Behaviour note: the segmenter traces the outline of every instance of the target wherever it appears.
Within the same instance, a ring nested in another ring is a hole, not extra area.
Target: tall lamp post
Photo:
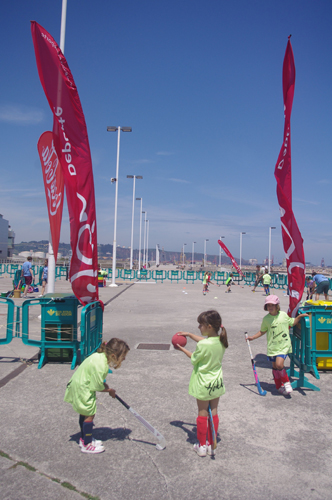
[[[138,276],[140,276],[141,262],[141,241],[142,223],[142,198],[136,198],[136,200],[141,202],[140,211],[140,223],[139,240],[139,255],[138,272]]]
[[[241,270],[242,258],[242,235],[246,234],[246,232],[241,232],[240,235],[240,259],[239,266]]]
[[[145,214],[144,217],[144,225],[143,242],[143,268],[145,264],[145,259],[146,241],[146,226],[147,218],[146,220],[147,214],[146,210],[141,212]]]
[[[146,268],[148,268],[148,257],[149,255],[148,253],[149,249],[148,251],[149,246],[148,248],[149,240],[149,220],[145,221],[147,222],[147,226],[146,241]]]
[[[194,264],[194,246],[196,242],[192,242],[192,267]]]
[[[112,273],[112,282],[110,287],[116,287],[115,279],[116,269],[116,251],[117,219],[117,215],[118,193],[118,189],[119,167],[120,141],[120,131],[127,132],[131,132],[133,128],[129,127],[123,127],[117,126],[119,127],[108,126],[106,131],[113,132],[118,132],[117,145],[117,153],[116,174],[116,178],[112,181],[116,183],[115,196],[115,204],[114,223],[114,227],[113,250]]]
[[[276,227],[269,227],[269,249],[268,266],[268,273],[270,273],[271,254],[271,241],[272,229],[276,229]]]
[[[221,267],[221,254],[223,253],[220,244],[219,246],[219,267]],[[220,236],[220,240],[226,237],[224,237],[224,236]]]
[[[206,242],[210,240],[209,239],[205,239],[204,242],[204,267],[206,267]]]
[[[183,267],[184,265],[184,247],[188,244],[184,243],[183,243]]]
[[[133,193],[132,212],[132,217],[131,236],[131,242],[130,261],[130,270],[132,270],[133,264],[133,243],[134,223],[134,216],[135,188],[135,180],[138,179],[143,179],[143,176],[127,175],[127,178],[132,178],[133,180]]]

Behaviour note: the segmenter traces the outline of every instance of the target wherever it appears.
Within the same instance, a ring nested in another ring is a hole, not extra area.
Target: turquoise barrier
[[[289,355],[290,361],[290,367],[287,371],[288,375],[293,379],[291,383],[293,389],[296,388],[308,388],[317,391],[321,391],[318,387],[308,381],[308,379],[305,375],[305,373],[314,372],[312,361],[310,338],[310,322],[308,317],[303,317],[298,325],[292,329],[291,333],[292,351]],[[299,314],[304,311],[299,310]]]
[[[174,281],[179,282],[182,278],[183,274],[182,271],[175,270],[177,271],[172,270],[171,271],[167,271],[167,279],[168,279],[172,282]]]
[[[1,312],[6,308],[6,312],[2,312],[2,316],[6,316],[7,323],[5,328],[4,324],[0,330],[0,345],[7,344],[11,342],[13,337],[14,323],[14,312],[15,304],[13,300],[9,298],[0,298],[0,302]]]
[[[151,271],[149,270],[140,270],[142,271],[137,271],[137,280],[142,281],[142,280],[146,281],[151,278]]]
[[[43,365],[50,357],[54,355],[56,349],[61,356],[62,351],[68,352],[69,349],[72,353],[72,361],[71,368],[74,369],[76,364],[79,345],[77,338],[77,309],[79,302],[76,297],[70,294],[47,294],[38,299],[30,299],[23,302],[22,307],[22,342],[27,345],[32,345],[40,348],[40,360],[38,366],[39,370]],[[41,334],[40,339],[34,339],[30,337],[29,320],[29,308],[37,305],[41,305]]]
[[[7,275],[8,273],[10,277],[14,276],[16,272],[19,268],[19,265],[13,264],[7,264],[6,269]],[[20,267],[21,269],[21,266]]]
[[[214,274],[213,279],[216,283],[217,284],[221,284],[225,283],[226,279],[226,273],[224,272],[216,271]]]
[[[183,278],[186,282],[187,284],[190,280],[193,284],[197,279],[197,276],[195,271],[183,271]]]
[[[80,350],[81,362],[100,347],[102,341],[103,319],[103,311],[100,302],[94,302],[87,305],[81,310],[81,323],[80,327],[81,333]]]
[[[17,270],[15,273],[13,281],[13,285],[15,289],[18,287],[20,280],[21,282],[23,287],[24,284],[25,286],[25,278],[23,277],[21,277],[21,270]]]
[[[203,281],[204,276],[205,272],[206,271],[197,271],[196,273],[196,277],[198,281]]]
[[[287,275],[275,274],[270,277],[272,277],[271,286],[272,288],[281,289],[287,289],[288,283],[288,279]]]
[[[167,272],[162,270],[156,270],[152,271],[152,278],[156,281],[161,281],[163,283],[164,280],[167,279]]]
[[[136,273],[134,270],[120,269],[119,270],[118,277],[122,279],[131,281],[135,279],[136,279]]]

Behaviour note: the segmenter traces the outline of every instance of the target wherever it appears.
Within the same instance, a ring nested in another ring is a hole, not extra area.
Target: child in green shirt
[[[292,392],[292,388],[286,371],[284,367],[284,363],[288,354],[292,352],[291,340],[289,333],[289,328],[295,326],[300,321],[301,317],[308,316],[307,314],[300,314],[295,318],[291,318],[284,312],[280,310],[280,301],[277,295],[269,295],[265,300],[264,310],[269,312],[263,319],[261,326],[260,331],[251,337],[247,337],[247,340],[251,341],[267,334],[267,355],[272,363],[272,371],[276,389],[282,394],[286,395]]]
[[[92,438],[93,421],[96,411],[96,391],[101,392],[108,392],[111,397],[115,398],[115,390],[110,388],[104,381],[109,371],[109,367],[116,369],[120,367],[130,349],[126,342],[113,337],[108,343],[104,342],[98,350],[83,361],[83,362],[75,372],[67,385],[64,401],[72,404],[73,410],[80,414],[79,423],[81,430],[81,437],[79,443],[82,452],[87,453],[100,453],[105,451],[101,441]]]
[[[225,387],[223,382],[222,361],[225,350],[228,346],[227,333],[225,328],[223,327],[221,318],[218,312],[214,310],[210,310],[200,314],[197,319],[200,332],[203,336],[196,335],[188,332],[179,332],[179,334],[188,337],[198,343],[196,349],[193,354],[185,348],[178,345],[177,347],[189,357],[193,365],[193,370],[189,385],[189,394],[196,398],[198,407],[197,428],[197,432],[198,444],[194,444],[194,450],[201,458],[207,455],[215,455],[215,450],[211,448],[213,442],[211,425],[208,421],[209,406],[210,406],[215,432],[217,434],[219,424],[218,409],[218,405],[220,396],[225,393]]]

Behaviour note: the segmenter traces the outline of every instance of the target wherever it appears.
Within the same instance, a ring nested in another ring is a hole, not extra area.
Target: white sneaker
[[[282,385],[278,390],[279,393],[284,395],[286,392],[286,390],[284,386]]]
[[[92,445],[96,447],[103,447],[103,444],[101,440],[97,440],[93,438],[92,439]],[[84,447],[84,442],[83,438],[80,438],[79,442],[79,446],[82,448],[83,445]]]
[[[204,445],[200,446],[199,443],[195,443],[193,448],[196,453],[201,457],[205,457],[206,455],[206,445]]]
[[[85,453],[96,454],[104,452],[105,450],[103,446],[94,446],[93,443],[90,443],[86,445],[83,443],[81,447],[81,452]]]
[[[208,444],[207,443],[206,449],[207,455],[211,456],[215,456],[216,454],[216,449],[212,449],[212,445]]]
[[[284,383],[285,392],[288,394],[292,392],[293,392],[293,390],[290,382],[285,382],[287,383]]]

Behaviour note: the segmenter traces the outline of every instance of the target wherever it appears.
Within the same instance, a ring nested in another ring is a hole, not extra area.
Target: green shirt
[[[210,337],[198,342],[195,352],[191,355],[191,361],[194,366],[189,385],[189,394],[200,400],[211,400],[221,396],[226,391],[223,382],[222,361],[225,350],[225,348],[219,337]]]
[[[267,273],[263,275],[263,284],[268,285],[271,283],[271,276]]]
[[[281,311],[275,316],[269,314],[264,317],[261,326],[260,331],[265,333],[267,333],[267,356],[275,356],[279,354],[287,354],[292,352],[292,348],[291,343],[289,332],[289,327],[292,327],[294,323],[294,318],[290,318],[285,312]]]
[[[64,401],[72,404],[74,410],[81,415],[90,416],[94,415],[96,412],[96,391],[103,391],[105,387],[104,385],[104,381],[108,373],[109,368],[106,356],[104,353],[95,353],[84,360],[84,361],[75,372],[67,385]]]

